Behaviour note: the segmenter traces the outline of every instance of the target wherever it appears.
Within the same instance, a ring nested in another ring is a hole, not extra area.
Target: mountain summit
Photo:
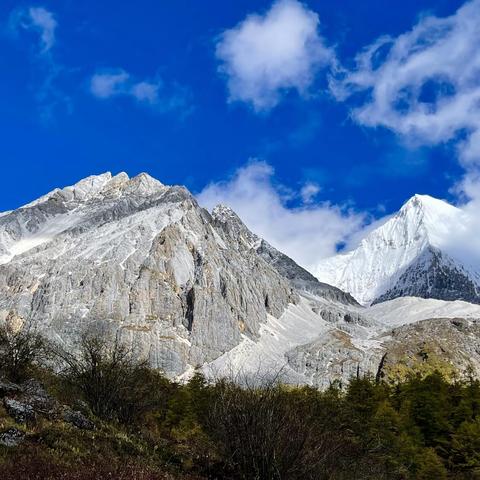
[[[445,202],[426,195],[415,195],[403,205],[399,211],[361,240],[357,248],[345,254],[340,254],[320,262],[314,272],[319,279],[336,286],[350,293],[362,304],[368,305],[403,296],[413,296],[446,300],[463,300],[475,303],[480,303],[479,275],[466,266],[450,252],[448,238],[450,232],[462,227],[463,211]]]

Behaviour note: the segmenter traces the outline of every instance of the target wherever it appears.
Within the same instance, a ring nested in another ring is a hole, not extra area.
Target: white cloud
[[[193,111],[193,107],[191,99],[191,94],[189,90],[175,83],[167,85],[159,79],[149,80],[137,80],[130,74],[122,69],[111,69],[95,73],[91,78],[89,87],[91,94],[97,98],[103,100],[121,96],[130,98],[141,104],[148,106],[154,111],[162,113],[173,111],[179,113],[181,117],[186,117]]]
[[[103,99],[121,95],[125,96],[129,96],[140,102],[144,102],[150,104],[156,104],[159,100],[158,92],[161,85],[160,82],[141,81],[137,82],[132,79],[131,75],[122,69],[118,69],[94,74],[90,81],[90,89],[92,94],[98,98]]]
[[[90,89],[92,94],[97,97],[103,99],[128,92],[129,88],[125,88],[131,76],[126,72],[120,69],[119,71],[106,73],[98,73],[93,75],[90,82]]]
[[[308,204],[313,202],[318,194],[321,190],[320,186],[317,184],[313,182],[306,182],[302,187],[300,191],[300,195],[304,204]]]
[[[291,257],[307,269],[316,265],[319,259],[335,254],[337,244],[344,241],[363,224],[364,216],[326,203],[304,205],[290,208],[286,203],[291,196],[285,197],[283,187],[274,183],[274,170],[269,164],[259,161],[254,161],[241,168],[228,180],[210,184],[197,196],[200,204],[209,209],[220,203],[230,206],[242,219],[251,230],[264,238],[277,248]]]
[[[474,0],[465,4],[454,14],[445,18],[425,16],[409,31],[395,38],[382,37],[357,56],[355,69],[342,71],[343,78],[331,81],[332,92],[340,100],[359,92],[365,94],[360,106],[353,111],[353,116],[358,123],[371,127],[382,126],[387,127],[409,141],[418,144],[435,145],[454,141],[457,147],[460,161],[468,168],[480,163],[480,0]]]
[[[160,83],[151,83],[144,81],[137,83],[132,87],[131,94],[139,101],[145,101],[150,103],[154,103],[158,101],[158,92],[160,87]]]
[[[43,52],[50,50],[53,46],[55,42],[55,31],[57,27],[57,22],[52,13],[41,7],[33,7],[29,9],[29,13],[31,20],[31,27],[36,29],[39,33]]]
[[[50,124],[55,121],[55,117],[58,112],[70,114],[73,108],[71,98],[60,86],[60,80],[70,74],[69,70],[56,61],[53,51],[56,41],[56,31],[58,24],[55,14],[42,7],[31,7],[14,9],[10,15],[8,27],[11,34],[16,38],[23,32],[32,32],[35,46],[31,60],[36,69],[35,79],[30,87],[34,93],[34,97],[37,103],[39,116],[43,124]]]
[[[39,45],[40,53],[48,53],[55,43],[55,32],[58,24],[52,12],[49,11],[42,7],[31,7],[27,9],[19,9],[14,11],[10,17],[10,27],[12,31],[16,32],[20,29],[35,31],[39,36]]]
[[[319,68],[330,63],[334,57],[333,51],[327,47],[318,32],[319,16],[297,0],[277,0],[264,15],[252,14],[232,29],[224,31],[217,44],[216,55],[221,63],[219,69],[227,78],[230,101],[241,101],[249,103],[258,111],[271,109],[279,102],[284,92],[293,88],[304,95],[314,80],[315,74]]]

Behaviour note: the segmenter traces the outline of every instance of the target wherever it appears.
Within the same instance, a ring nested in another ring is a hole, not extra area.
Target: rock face
[[[450,232],[463,227],[463,214],[461,210],[444,202],[425,195],[415,195],[402,207],[400,211],[365,237],[357,248],[345,254],[321,261],[314,272],[318,278],[334,285],[350,293],[364,306],[403,296],[414,296],[447,300],[463,300],[480,304],[480,274],[470,268],[466,268],[451,250],[447,240]]]
[[[30,322],[58,341],[74,346],[79,335],[93,324],[103,323],[132,345],[140,356],[148,358],[153,365],[173,376],[214,359],[238,344],[243,336],[255,338],[267,315],[280,316],[289,303],[297,301],[297,296],[289,282],[253,250],[244,249],[241,239],[229,236],[183,187],[167,187],[144,173],[131,179],[125,174],[114,176],[105,174],[86,179],[71,187],[54,191],[34,202],[0,217],[0,321]]]
[[[298,291],[303,291],[312,293],[320,297],[328,299],[349,305],[358,305],[358,302],[349,294],[333,286],[321,282],[306,270],[298,265],[289,257],[276,249],[266,241],[249,231],[245,225],[232,209],[223,205],[219,205],[213,210],[212,214],[216,225],[220,227],[233,241],[237,241],[240,246],[246,250],[253,250],[279,273],[283,277],[287,279]]]
[[[463,266],[435,247],[427,247],[412,264],[408,266],[389,289],[374,300],[373,304],[405,296],[412,296],[424,298],[433,298],[452,301],[461,300],[473,303],[480,303],[479,287],[477,283]]]

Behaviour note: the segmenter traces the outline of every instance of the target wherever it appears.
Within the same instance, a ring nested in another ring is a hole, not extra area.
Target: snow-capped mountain
[[[308,290],[323,299],[346,305],[358,305],[352,297],[336,288],[322,283],[249,230],[231,209],[220,205],[211,214],[199,206],[194,197],[184,187],[166,186],[144,173],[131,179],[124,173],[114,176],[108,173],[87,178],[70,187],[55,190],[33,202],[0,216],[0,321],[32,322],[53,338],[73,346],[83,331],[99,323],[131,342],[140,355],[146,356],[152,364],[172,375],[180,375],[197,366],[210,362],[236,346],[245,338],[255,341],[268,318],[280,318],[287,309],[300,301],[300,292]]]
[[[472,268],[463,264],[450,250],[448,239],[451,232],[463,228],[464,224],[463,211],[445,202],[426,195],[414,195],[398,212],[377,228],[370,232],[360,243],[358,247],[348,253],[340,254],[320,262],[313,273],[321,280],[348,292],[364,306],[403,296],[413,296],[446,300],[462,300],[480,304],[479,274]]]
[[[201,207],[189,191],[182,186],[166,186],[144,173],[130,179],[125,173],[114,176],[108,173],[87,178],[70,187],[56,190],[16,210],[0,214],[0,322],[12,323],[17,328],[31,324],[51,338],[75,350],[80,335],[92,327],[109,331],[132,346],[136,354],[171,377],[187,378],[197,366],[210,376],[238,374],[256,375],[281,371],[285,381],[325,386],[335,379],[346,380],[359,371],[374,373],[406,355],[414,363],[420,343],[423,350],[430,344],[433,352],[452,352],[448,360],[461,371],[471,367],[480,374],[480,356],[476,346],[480,340],[480,305],[464,302],[403,297],[366,308],[342,289],[319,280],[246,227],[236,213],[226,206],[218,206],[210,213]],[[446,224],[459,216],[456,208],[427,197],[415,197],[395,216],[367,237],[345,272],[373,273],[367,268],[376,266],[381,275],[354,276],[354,295],[380,278],[388,288],[377,290],[372,298],[399,296],[397,290],[417,295],[426,284],[430,295],[438,289],[443,297],[448,289],[453,299],[476,295],[476,286],[470,288],[471,275],[438,247]],[[448,266],[445,278],[453,284],[445,286],[437,280]]]
[[[131,178],[124,174],[115,175],[104,174],[86,179],[73,186],[54,191],[34,202],[0,217],[0,319],[34,323],[51,336],[65,343],[74,345],[80,333],[93,324],[102,323],[132,343],[141,355],[146,356],[152,364],[173,375],[183,373],[187,368],[213,359],[237,344],[244,335],[254,338],[268,315],[280,316],[288,304],[295,301],[296,295],[289,283],[253,251],[243,250],[219,229],[215,228],[213,219],[184,187],[166,186],[146,174]]]

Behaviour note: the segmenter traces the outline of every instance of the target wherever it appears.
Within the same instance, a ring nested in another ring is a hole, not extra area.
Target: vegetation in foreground
[[[0,397],[0,442],[6,432],[16,432],[23,440],[16,446],[0,446],[0,478],[5,479],[178,479],[320,479],[342,480],[365,479],[480,479],[480,384],[477,380],[447,381],[437,371],[424,376],[414,374],[398,383],[389,383],[368,378],[355,378],[344,388],[334,385],[322,392],[312,388],[286,386],[274,381],[242,385],[226,380],[210,384],[198,373],[186,384],[173,383],[134,359],[130,352],[117,342],[109,342],[98,336],[85,336],[77,358],[50,346],[33,332],[26,330],[12,332],[5,329],[0,332]],[[64,368],[57,374],[38,364],[53,356]],[[12,418],[12,400],[27,408],[25,414]]]

